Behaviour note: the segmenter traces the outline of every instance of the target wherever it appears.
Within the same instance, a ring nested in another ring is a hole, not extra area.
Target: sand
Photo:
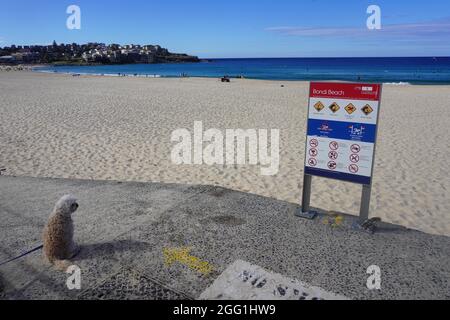
[[[216,185],[298,203],[300,199],[303,169],[308,82],[297,82],[234,80],[229,84],[224,84],[215,79],[154,79],[83,76],[79,77],[57,74],[41,74],[29,72],[0,72],[0,167],[6,167],[7,175],[104,180],[141,181]],[[435,234],[450,235],[450,181],[448,171],[450,155],[450,140],[447,135],[450,118],[450,86],[406,86],[384,85],[371,208],[371,216],[381,217],[385,221]],[[202,121],[205,128],[280,129],[280,170],[277,176],[262,176],[258,166],[239,166],[173,165],[170,156],[173,144],[170,139],[173,130],[184,128],[193,129],[194,121]],[[312,205],[327,210],[358,215],[361,186],[319,178],[314,178]]]

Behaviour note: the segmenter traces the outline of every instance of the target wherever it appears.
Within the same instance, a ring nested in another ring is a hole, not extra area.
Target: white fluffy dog
[[[70,195],[66,195],[57,202],[53,211],[44,230],[43,237],[45,258],[59,270],[66,270],[71,264],[69,260],[76,256],[80,250],[73,241],[74,230],[73,221],[71,216],[79,207],[76,198]]]

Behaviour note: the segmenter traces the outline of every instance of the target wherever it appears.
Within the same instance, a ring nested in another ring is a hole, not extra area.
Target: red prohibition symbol
[[[337,152],[335,151],[330,151],[329,154],[329,158],[332,160],[337,160],[338,156],[339,156]]]
[[[351,164],[349,167],[349,171],[352,173],[356,173],[360,170],[359,169],[358,165],[354,164]]]
[[[319,144],[318,140],[316,139],[312,139],[310,142],[310,146],[313,148],[317,148]]]
[[[360,152],[361,151],[361,147],[357,144],[353,144],[351,147],[351,152],[356,154]]]
[[[317,165],[317,160],[313,158],[310,158],[308,161],[309,166],[314,167]]]
[[[358,163],[360,159],[359,155],[355,154],[351,154],[353,155],[350,155],[350,161],[354,163]]]
[[[338,150],[339,149],[339,145],[336,141],[332,141],[329,145],[330,149],[334,151]]]
[[[330,161],[328,164],[328,168],[331,170],[335,170],[337,167],[337,163],[333,161]]]
[[[315,157],[319,154],[318,153],[317,149],[313,149],[315,148],[309,150],[310,157],[311,155],[311,157]]]

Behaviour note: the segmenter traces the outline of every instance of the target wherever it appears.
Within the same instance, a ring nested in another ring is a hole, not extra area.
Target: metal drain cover
[[[168,288],[156,280],[147,277],[134,270],[125,268],[123,269],[94,288],[88,289],[79,296],[79,299],[86,300],[190,300],[191,298],[184,294]]]
[[[201,294],[200,300],[345,300],[348,298],[323,290],[322,288],[311,286],[298,280],[292,279],[276,273],[269,272],[258,266],[239,260],[232,264],[216,279],[214,283]]]

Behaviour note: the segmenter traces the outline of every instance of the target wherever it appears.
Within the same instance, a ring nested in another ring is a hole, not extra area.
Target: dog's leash
[[[2,266],[9,263],[17,260],[21,258],[39,250],[43,248],[43,245],[41,245],[31,250],[24,253],[19,256],[4,262],[0,263],[0,266]]]

